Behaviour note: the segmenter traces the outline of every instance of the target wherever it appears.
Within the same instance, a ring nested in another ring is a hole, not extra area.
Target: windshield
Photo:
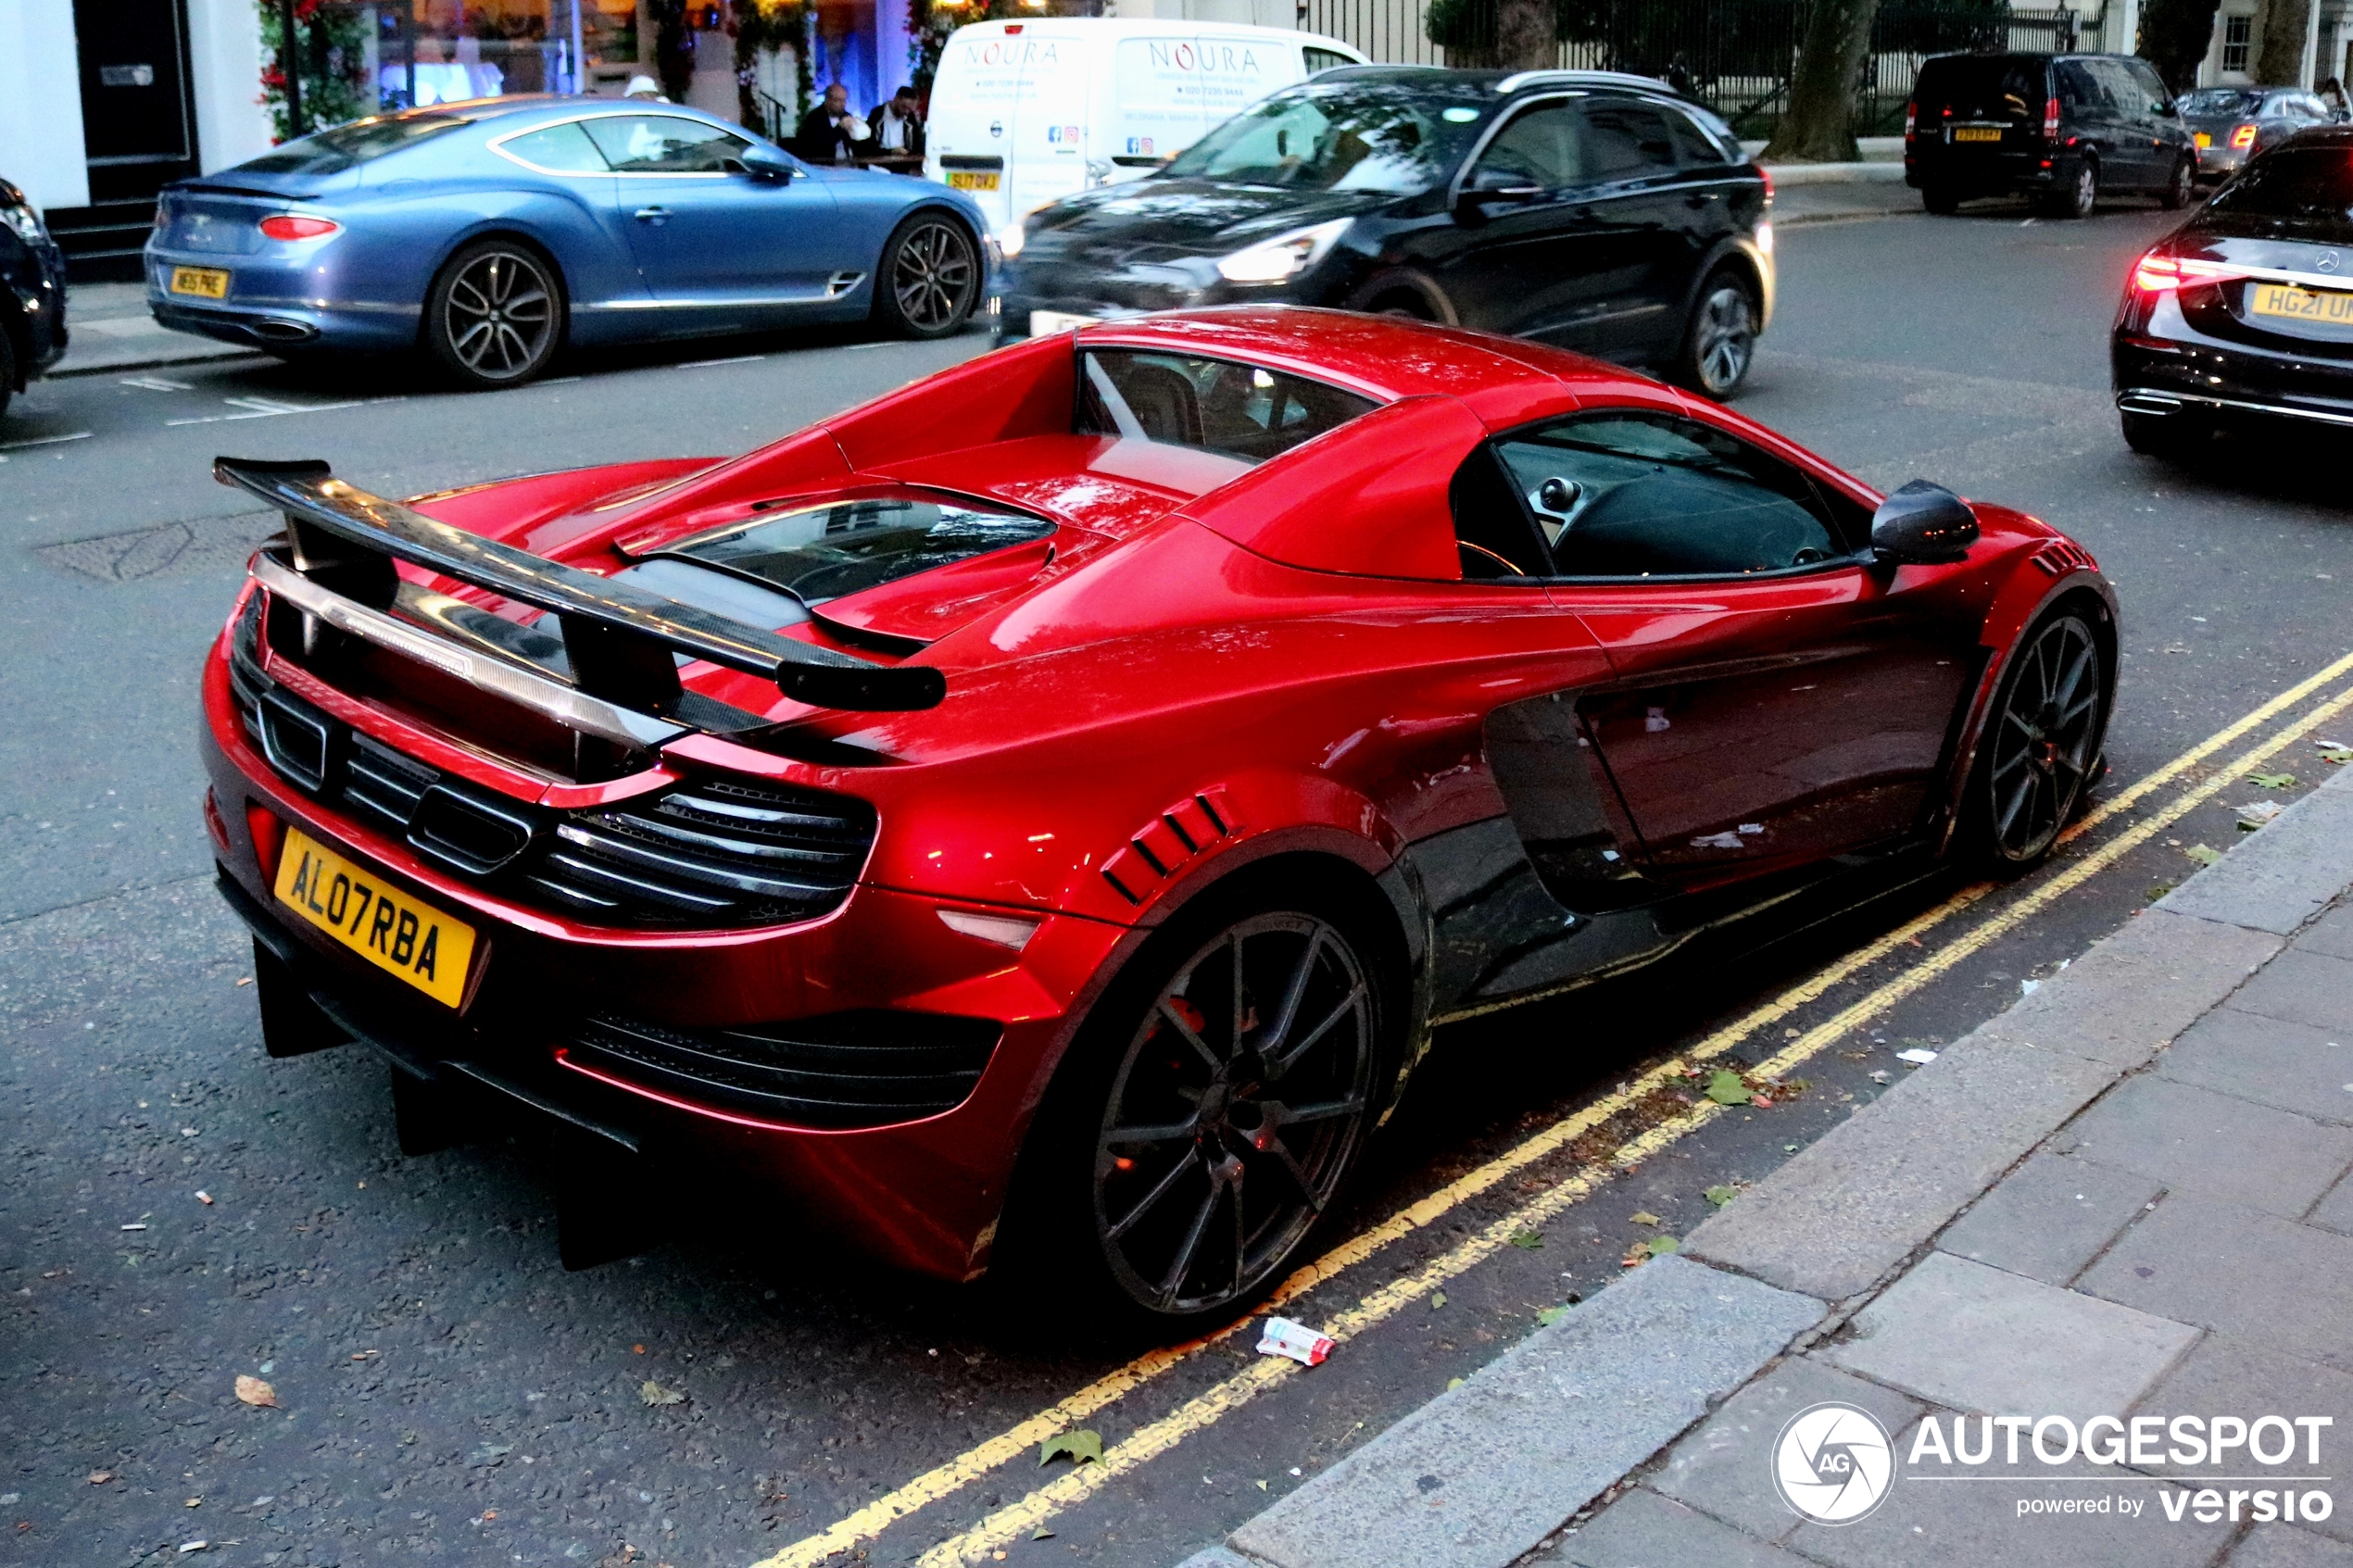
[[[1336,83],[1301,87],[1276,94],[1220,125],[1171,162],[1167,175],[1310,191],[1366,191],[1409,195],[1428,189],[1446,179],[1489,111],[1485,107],[1377,83]]]
[[[1056,525],[1030,516],[996,510],[950,498],[877,497],[774,511],[666,546],[652,557],[711,566],[781,588],[808,606],[1014,546],[1052,537]]]
[[[2041,119],[2045,98],[2044,61],[2037,57],[1965,56],[1932,58],[1922,66],[1915,91],[1919,116],[1926,120],[1948,112],[1956,120],[2001,120],[2025,122]]]
[[[2262,94],[2257,92],[2234,89],[2207,89],[2185,95],[2178,103],[2179,111],[2184,115],[2219,117],[2253,115],[2262,104]]]
[[[2353,240],[2353,161],[2342,146],[2283,149],[2256,159],[2237,180],[2211,200],[2208,211],[2243,218],[2269,219],[2303,232],[2337,240]]]
[[[395,118],[364,119],[295,141],[237,167],[246,171],[264,173],[335,174],[470,122],[463,117],[445,115],[408,115]]]

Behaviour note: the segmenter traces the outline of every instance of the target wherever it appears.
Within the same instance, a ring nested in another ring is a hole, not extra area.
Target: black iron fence
[[[1579,8],[1570,36],[1558,46],[1562,68],[1623,70],[1668,80],[1729,119],[1743,136],[1768,136],[1784,101],[1806,21],[1806,0],[1592,0]],[[2078,47],[2079,13],[2071,9],[2018,10],[1982,0],[1951,0],[1947,5],[1883,5],[1875,22],[1872,48],[1856,84],[1856,132],[1864,135],[1897,132],[1920,62],[1931,54],[1976,49],[2062,50]],[[1345,40],[1382,63],[1468,64],[1481,38],[1492,38],[1492,0],[1303,0],[1300,26]],[[1431,41],[1430,14],[1440,15],[1436,32],[1457,47]]]

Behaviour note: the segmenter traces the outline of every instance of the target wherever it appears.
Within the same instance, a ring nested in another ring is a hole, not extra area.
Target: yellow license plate
[[[948,184],[953,189],[975,191],[994,191],[1000,188],[1000,175],[996,172],[955,170],[948,172]]]
[[[2209,149],[2212,144],[2211,133],[2204,132],[2194,132],[2195,145],[2201,150]]]
[[[1952,132],[1955,142],[1994,143],[2001,141],[2002,130],[1993,127],[1957,127]]]
[[[232,274],[228,270],[188,267],[177,267],[173,270],[169,292],[180,295],[190,295],[215,300],[226,298]]]
[[[2259,282],[2251,284],[2247,304],[2251,314],[2337,325],[2353,325],[2353,293],[2330,291],[2310,291],[2290,284]]]
[[[476,938],[473,928],[385,884],[384,878],[317,843],[298,830],[288,829],[273,892],[282,903],[370,962],[455,1010],[461,1002]]]

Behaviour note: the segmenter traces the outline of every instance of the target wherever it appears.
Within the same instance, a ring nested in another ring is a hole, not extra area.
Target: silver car
[[[2213,87],[2184,94],[2176,105],[2183,122],[2193,133],[2197,152],[2199,179],[2216,182],[2235,175],[2258,150],[2275,144],[2306,126],[2332,123],[2346,118],[2311,93],[2296,88],[2259,87]]]

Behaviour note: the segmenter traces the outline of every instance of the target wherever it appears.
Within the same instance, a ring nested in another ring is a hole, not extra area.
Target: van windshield
[[[1168,175],[1310,191],[1361,190],[1411,195],[1446,180],[1490,110],[1484,105],[1372,83],[1309,85],[1276,94],[1212,131],[1167,166]]]
[[[1921,66],[1914,97],[1922,121],[1948,115],[1955,120],[1994,120],[2022,123],[2039,119],[2046,98],[2045,61],[2039,56],[1960,56],[1931,58]]]

